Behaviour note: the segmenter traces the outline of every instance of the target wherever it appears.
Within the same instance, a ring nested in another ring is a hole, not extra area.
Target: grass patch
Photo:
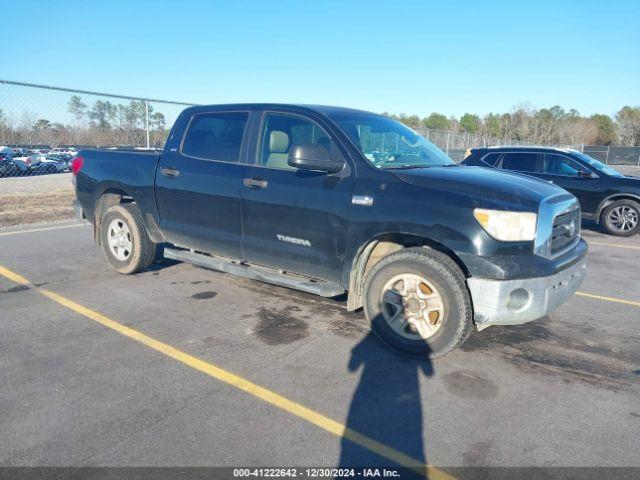
[[[28,224],[73,219],[74,215],[72,203],[75,196],[73,188],[65,188],[43,193],[19,194],[0,194],[0,227],[7,227]]]

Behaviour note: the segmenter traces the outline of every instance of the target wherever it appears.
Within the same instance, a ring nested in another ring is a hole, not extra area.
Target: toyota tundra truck
[[[327,297],[347,294],[346,308],[350,311],[362,308],[376,334],[392,349],[411,356],[441,356],[463,343],[474,328],[520,324],[544,317],[573,295],[585,277],[587,245],[580,237],[580,207],[575,197],[558,186],[520,174],[457,165],[426,139],[396,120],[360,110],[322,106],[267,104],[240,104],[189,107],[178,116],[161,153],[111,150],[82,150],[72,162],[78,215],[93,223],[95,240],[113,269],[125,275],[143,271],[162,253],[163,257]]]

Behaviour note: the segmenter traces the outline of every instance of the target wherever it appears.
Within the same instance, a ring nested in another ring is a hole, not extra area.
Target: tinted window
[[[262,166],[275,168],[295,170],[295,168],[287,164],[288,156],[291,146],[296,145],[313,143],[321,145],[330,151],[331,142],[327,133],[313,121],[297,116],[277,114],[268,114],[265,118],[262,133],[259,161]]]
[[[242,139],[248,116],[248,113],[233,112],[235,113],[217,113],[197,115],[192,120],[183,145],[182,154],[205,159],[233,162],[239,161]]]
[[[537,162],[538,154],[534,153],[518,152],[512,152],[510,153],[505,153],[502,159],[501,168],[507,170],[512,170],[524,172],[537,172]]]
[[[577,177],[580,171],[585,171],[586,169],[582,167],[579,163],[567,157],[556,154],[544,154],[543,173],[554,175]]]

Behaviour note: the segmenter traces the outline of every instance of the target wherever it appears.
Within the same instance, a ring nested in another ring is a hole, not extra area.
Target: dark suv
[[[461,164],[494,168],[530,175],[555,184],[565,189],[577,197],[580,203],[583,217],[602,224],[607,233],[620,236],[630,236],[640,231],[640,178],[625,176],[613,168],[576,150],[560,148],[540,147],[490,147],[473,149]]]

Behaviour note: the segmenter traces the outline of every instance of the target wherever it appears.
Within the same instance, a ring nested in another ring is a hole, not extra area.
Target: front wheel
[[[459,267],[445,254],[429,248],[409,248],[389,255],[376,264],[366,276],[364,288],[365,296],[365,312],[375,333],[391,348],[405,355],[421,358],[433,358],[444,355],[464,342],[472,331],[472,308],[464,277]]]
[[[101,221],[100,230],[102,248],[109,263],[116,271],[125,274],[136,273],[146,268],[155,260],[157,245],[149,239],[143,224],[141,213],[135,204],[120,204],[111,207],[106,211]]]
[[[602,223],[604,228],[607,233],[618,236],[632,236],[640,231],[640,204],[632,200],[623,199],[613,202],[604,209],[602,216]]]

